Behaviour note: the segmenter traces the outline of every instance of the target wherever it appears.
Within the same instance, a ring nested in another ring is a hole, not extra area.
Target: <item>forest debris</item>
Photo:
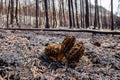
[[[95,42],[92,44],[98,47],[102,46],[101,45],[101,43],[97,41],[98,42]]]
[[[58,44],[52,44],[48,45],[45,49],[45,53],[47,57],[55,61],[57,61],[62,60],[60,61],[65,62],[67,60],[69,62],[78,62],[81,57],[83,56],[85,48],[82,42],[81,42],[77,44],[75,44],[76,38],[73,36],[70,35],[68,36],[64,39],[62,43]]]
[[[0,80],[4,80],[1,75],[0,76]]]
[[[34,68],[31,68],[31,70],[33,74],[34,78],[36,78],[41,75],[42,75],[42,72],[38,70],[38,68],[34,66]]]
[[[76,78],[72,78],[72,80],[78,80]]]

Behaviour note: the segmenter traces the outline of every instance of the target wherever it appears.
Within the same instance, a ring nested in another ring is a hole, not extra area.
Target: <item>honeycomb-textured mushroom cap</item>
[[[51,45],[47,45],[49,46],[45,48],[45,53],[47,57],[55,61],[57,60],[61,60],[59,59],[63,58],[64,54],[62,53],[61,52],[61,44],[49,44]]]
[[[69,63],[70,62],[78,62],[80,58],[84,55],[85,48],[82,42],[79,43],[74,45],[71,50],[67,53],[66,52],[65,56]]]
[[[69,52],[72,47],[74,46],[76,39],[74,36],[70,35],[69,35],[63,40],[62,45],[62,49],[63,53],[65,53]]]

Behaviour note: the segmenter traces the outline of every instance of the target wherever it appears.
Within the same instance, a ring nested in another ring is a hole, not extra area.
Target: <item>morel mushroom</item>
[[[68,62],[79,62],[79,60],[84,54],[85,47],[84,46],[82,42],[79,43],[74,45],[72,49],[67,53],[66,52],[65,56]]]
[[[77,39],[73,36],[70,35],[66,37],[63,41],[61,45],[62,45],[62,51],[64,54],[70,51],[70,50],[74,45],[76,40]]]
[[[47,48],[45,48],[45,53],[47,57],[55,61],[60,60],[65,56],[63,55],[65,54],[61,53],[61,44],[50,44],[50,46],[49,44]]]

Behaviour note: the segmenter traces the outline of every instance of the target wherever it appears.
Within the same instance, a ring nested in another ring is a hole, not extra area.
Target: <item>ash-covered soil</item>
[[[0,30],[0,80],[120,80],[120,35],[109,35],[84,33],[80,32],[81,33],[63,32],[52,32],[32,31],[8,31]],[[58,43],[62,42],[66,35],[72,35],[76,36],[78,42],[82,41],[84,43],[85,47],[85,53],[84,55],[79,62],[79,63],[74,64],[72,63],[68,63],[56,62],[46,58],[44,54],[44,50],[47,45],[53,43]],[[93,45],[94,41],[95,43],[96,41],[101,43],[101,47],[95,46]]]

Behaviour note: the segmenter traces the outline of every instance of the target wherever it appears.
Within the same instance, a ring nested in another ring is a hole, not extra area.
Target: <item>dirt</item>
[[[120,36],[118,35],[110,35],[81,33],[83,32],[78,33],[66,32],[52,32],[32,31],[34,32],[26,31],[8,31],[0,30],[0,80],[49,80],[120,80]],[[66,35],[73,35],[77,38],[77,42],[83,42],[85,46],[85,53],[83,57],[79,60],[79,63],[68,63],[56,62],[49,59],[45,57],[44,51],[45,47],[49,44],[54,43],[58,43],[62,42]],[[102,45],[98,46],[93,45],[94,42],[98,42]]]

